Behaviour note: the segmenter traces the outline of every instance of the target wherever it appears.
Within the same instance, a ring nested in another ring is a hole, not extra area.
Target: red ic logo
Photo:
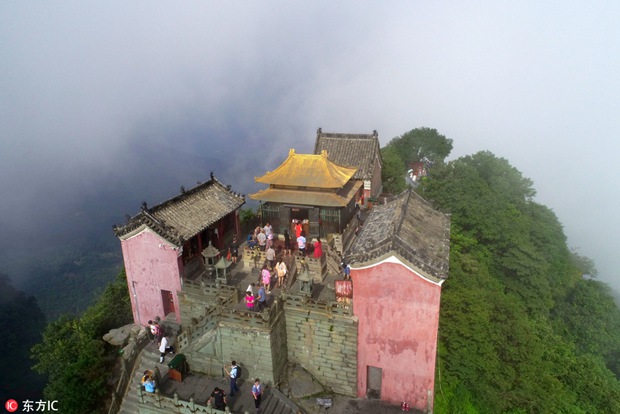
[[[8,412],[12,413],[18,410],[19,406],[19,405],[16,400],[12,399],[8,399],[5,404],[5,408]]]

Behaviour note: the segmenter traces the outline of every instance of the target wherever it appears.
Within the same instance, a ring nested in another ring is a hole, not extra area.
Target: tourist
[[[153,393],[155,393],[156,389],[156,383],[154,379],[152,378],[148,378],[144,383],[144,387],[146,392]]]
[[[266,287],[268,295],[270,293],[271,278],[271,274],[268,268],[268,264],[264,264],[261,272],[262,282],[265,287]]]
[[[305,256],[306,244],[305,232],[303,231],[302,231],[297,239],[297,241],[299,252],[301,256]]]
[[[157,327],[152,320],[148,320],[147,330],[148,336],[152,343],[155,343],[157,339]]]
[[[152,379],[153,379],[154,372],[150,370],[145,370],[141,379],[141,383],[144,387],[146,383],[146,382]]]
[[[299,220],[296,220],[296,223],[294,228],[295,232],[296,238],[299,238],[300,237],[303,230],[302,226]]]
[[[226,395],[225,392],[217,387],[215,387],[210,397],[207,402],[208,403],[212,403],[214,408],[218,410],[224,411],[226,407],[227,403]]]
[[[256,310],[255,309],[255,299],[251,290],[248,290],[244,299],[246,303],[247,310],[252,311]]]
[[[275,259],[276,253],[272,246],[269,246],[266,252],[265,256],[269,266],[269,270],[272,271],[275,265]]]
[[[154,323],[155,329],[155,338],[158,344],[160,343],[162,339],[165,334],[165,329],[164,325],[160,322],[156,322]]]
[[[261,283],[259,289],[257,293],[256,301],[258,304],[258,312],[261,312],[266,306],[266,299],[265,288],[263,283]]]
[[[266,245],[267,237],[262,229],[261,228],[257,236],[257,240],[258,242],[259,248],[261,251],[265,251],[266,247]]]
[[[278,263],[276,264],[277,278],[277,287],[280,288],[284,286],[284,280],[287,273],[287,267],[282,257],[280,257]]]
[[[266,249],[268,249],[274,246],[273,235],[274,234],[269,234],[271,235],[267,236],[266,247]]]
[[[257,242],[255,237],[254,237],[252,233],[249,233],[247,239],[247,245],[249,249],[253,250]]]
[[[230,246],[230,249],[232,261],[233,263],[237,263],[238,257],[238,253],[239,247],[236,236],[237,235],[233,236],[233,240]]]
[[[321,258],[323,253],[322,248],[322,244],[319,237],[317,235],[317,238],[315,242],[314,243],[314,257],[315,259],[319,259]]]
[[[252,387],[252,394],[254,399],[255,407],[258,413],[259,410],[260,412],[260,406],[262,397],[263,389],[262,385],[259,378],[256,378],[255,381],[254,385]]]
[[[344,280],[350,279],[350,265],[345,261],[347,260],[343,258],[341,265],[343,270],[344,278]]]
[[[172,346],[168,346],[169,341],[167,336],[163,336],[161,340],[160,346],[159,348],[160,354],[160,358],[159,363],[163,363],[166,353],[172,354],[174,353],[174,349]]]
[[[273,236],[273,231],[272,226],[268,223],[270,222],[266,222],[266,223],[263,229],[266,236],[269,237],[270,235]]]
[[[285,229],[284,236],[284,244],[285,254],[289,257],[292,253],[291,241],[290,236],[287,229],[286,231]]]
[[[224,368],[227,374],[230,378],[230,392],[229,394],[231,398],[234,398],[235,394],[239,389],[236,383],[237,378],[238,380],[239,374],[239,369],[236,363],[237,362],[233,360],[230,366],[225,364]],[[231,368],[229,371],[227,367]]]

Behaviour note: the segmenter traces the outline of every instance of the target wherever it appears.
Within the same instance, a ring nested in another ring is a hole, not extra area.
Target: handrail
[[[131,379],[135,371],[137,358],[148,343],[150,338],[146,335],[136,341],[136,345],[128,356],[124,353],[121,359],[121,374],[116,389],[113,391],[111,399],[110,406],[108,410],[108,414],[115,414],[119,412],[124,398],[128,390]],[[131,337],[130,341],[136,339]]]

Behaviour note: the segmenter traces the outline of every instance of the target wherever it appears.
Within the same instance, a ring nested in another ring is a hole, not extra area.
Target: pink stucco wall
[[[178,251],[161,237],[149,229],[145,230],[121,242],[134,319],[135,323],[144,325],[157,316],[164,318],[164,309],[162,299],[162,290],[172,291],[176,318],[180,324],[180,317],[177,291],[181,289]]]
[[[428,390],[434,395],[434,383],[441,286],[423,278],[401,263],[391,262],[384,262],[369,268],[352,269],[354,312],[359,319],[358,338],[358,396],[365,397],[367,392],[367,366],[382,368],[381,387],[381,399],[393,403],[405,401],[419,409],[426,409]]]

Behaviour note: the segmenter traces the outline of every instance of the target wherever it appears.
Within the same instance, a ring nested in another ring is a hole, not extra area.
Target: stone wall
[[[322,383],[332,388],[334,392],[353,397],[357,396],[357,334],[358,324],[350,309],[338,308],[335,303],[326,304],[309,301],[304,298],[288,296],[285,303],[288,356],[288,360],[303,367]]]
[[[357,352],[358,322],[351,308],[344,308],[335,302],[317,302],[305,297],[293,295],[281,295],[266,312],[258,313],[235,309],[233,305],[238,302],[237,293],[232,287],[214,287],[186,284],[180,296],[184,332],[178,336],[179,351],[185,354],[191,370],[214,376],[223,375],[222,366],[236,360],[242,368],[242,378],[247,380],[259,377],[265,383],[276,385],[283,379],[287,362],[296,363],[305,368],[322,383],[340,394],[356,397],[357,383]]]
[[[231,307],[217,306],[203,306],[203,317],[190,316],[189,310],[186,317],[190,319],[190,323],[184,327],[184,331],[178,338],[179,352],[185,354],[191,370],[214,376],[223,375],[222,367],[234,360],[242,367],[242,378],[246,379],[261,378],[263,383],[276,384],[280,381],[285,369],[287,353],[286,339],[286,325],[282,303],[276,300],[267,312],[260,313],[237,310]],[[186,294],[187,305],[199,306],[193,301],[198,299]]]

